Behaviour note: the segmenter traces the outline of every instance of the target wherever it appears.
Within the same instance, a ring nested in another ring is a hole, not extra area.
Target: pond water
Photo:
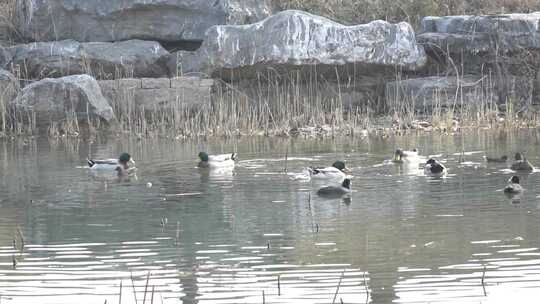
[[[512,174],[505,165],[485,165],[483,155],[511,155],[516,151],[526,151],[531,162],[540,165],[539,133],[530,131],[508,133],[476,131],[460,135],[447,136],[424,134],[393,138],[289,139],[251,138],[203,141],[102,139],[91,142],[75,140],[3,140],[0,146],[0,303],[269,303],[509,303],[536,303],[540,289],[540,194],[536,187],[540,179],[538,173],[522,175],[522,184],[527,190],[519,199],[506,197],[501,191]],[[353,172],[353,192],[350,198],[327,199],[316,196],[317,184],[292,178],[308,165],[327,165],[338,159],[344,159]],[[407,170],[387,162],[396,147],[418,147],[423,155],[436,155],[448,166],[450,175],[442,180],[432,180],[413,170]],[[123,181],[93,179],[82,167],[88,154],[97,157],[113,157],[128,150],[137,162],[137,176]],[[202,150],[218,153],[238,151],[239,159],[234,174],[206,173],[196,169],[197,153]]]

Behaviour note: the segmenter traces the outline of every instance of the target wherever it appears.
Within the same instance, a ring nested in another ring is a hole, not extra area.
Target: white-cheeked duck
[[[237,153],[232,153],[216,155],[210,155],[205,152],[200,152],[198,155],[200,161],[198,164],[198,168],[221,169],[233,169],[235,166],[235,162],[237,158]]]
[[[424,173],[426,176],[438,178],[446,176],[447,172],[446,168],[443,164],[436,160],[432,158],[430,158],[426,163],[424,167]]]

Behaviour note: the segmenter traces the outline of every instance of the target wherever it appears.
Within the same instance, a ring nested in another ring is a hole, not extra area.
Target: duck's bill
[[[130,163],[134,165],[136,164],[134,160],[132,159],[130,159]]]
[[[346,169],[345,167],[342,171],[345,173],[350,174],[352,173],[352,170],[346,167]]]

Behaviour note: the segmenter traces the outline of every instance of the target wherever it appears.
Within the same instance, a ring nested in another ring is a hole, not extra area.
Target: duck
[[[447,170],[445,166],[443,164],[436,160],[432,158],[430,158],[426,163],[425,167],[424,168],[424,173],[426,176],[435,177],[443,177],[447,174]]]
[[[509,194],[519,194],[523,192],[524,190],[520,184],[520,180],[518,176],[512,176],[509,180],[509,184],[503,189],[504,193]]]
[[[127,173],[136,167],[130,167],[130,164],[134,166],[135,162],[129,153],[124,152],[120,155],[118,159],[109,159],[95,160],[88,158],[87,163],[90,170],[95,171],[116,171],[119,175]]]
[[[486,162],[491,163],[506,163],[508,159],[508,156],[504,155],[499,158],[496,158],[485,156],[484,157],[486,161]]]
[[[519,152],[515,154],[515,160],[511,166],[511,169],[515,171],[529,171],[529,172],[534,170],[534,166],[525,158],[523,154]]]
[[[221,169],[233,169],[235,165],[235,162],[237,158],[237,154],[233,153],[214,155],[210,155],[205,152],[200,152],[198,155],[200,161],[198,164],[198,168]]]
[[[395,151],[392,161],[395,163],[401,163],[399,164],[406,163],[410,163],[419,162],[420,160],[418,150],[417,148],[413,148],[415,149],[409,151],[405,151],[399,148]]]
[[[352,172],[346,167],[345,162],[338,160],[333,163],[331,167],[320,168],[308,167],[309,176],[313,179],[324,180],[337,180],[341,183],[345,179],[347,175],[346,173]]]
[[[351,186],[351,181],[349,178],[345,178],[341,184],[339,185],[333,185],[325,186],[321,188],[317,191],[317,195],[322,196],[341,196],[352,193]]]

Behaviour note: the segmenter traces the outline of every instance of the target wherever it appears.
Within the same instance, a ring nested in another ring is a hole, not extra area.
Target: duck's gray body
[[[103,159],[99,160],[87,159],[87,164],[91,171],[96,172],[116,172],[119,174],[123,174],[128,172],[134,168],[129,167],[129,163],[134,164],[136,163],[134,161],[128,153],[122,153],[118,159]]]
[[[511,169],[515,171],[527,171],[529,172],[534,171],[534,167],[530,162],[525,159],[525,160],[516,161],[511,165]]]
[[[486,162],[491,163],[506,163],[508,159],[509,158],[505,155],[499,158],[496,158],[485,156]]]
[[[201,161],[197,164],[199,168],[220,169],[233,169],[235,166],[235,161],[237,157],[236,153],[223,154],[217,155],[209,155],[204,152],[199,153],[199,157]]]

